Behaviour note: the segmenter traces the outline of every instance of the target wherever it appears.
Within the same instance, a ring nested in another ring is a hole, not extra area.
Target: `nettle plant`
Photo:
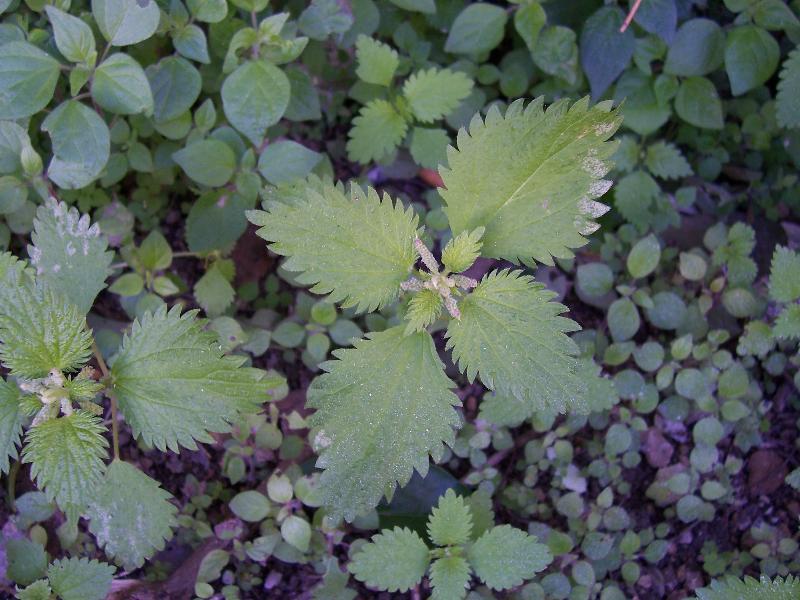
[[[427,535],[435,547],[431,549],[417,533],[406,528],[385,529],[355,553],[348,568],[357,578],[372,587],[393,592],[403,592],[418,584],[429,569],[434,599],[447,600],[463,598],[466,594],[472,572],[491,589],[503,590],[515,587],[550,565],[552,557],[546,545],[538,543],[535,537],[508,525],[493,526],[494,517],[490,503],[481,502],[480,493],[465,501],[450,488],[440,499],[427,521]]]
[[[168,311],[165,306],[134,321],[107,367],[85,318],[111,271],[112,254],[97,224],[74,209],[51,198],[37,210],[27,263],[6,252],[0,255],[0,361],[11,377],[0,382],[0,468],[7,473],[25,431],[21,462],[30,464],[31,477],[76,528],[80,516],[88,520],[88,528],[107,555],[128,570],[140,566],[170,539],[177,509],[159,483],[122,458],[119,447],[119,412],[141,442],[161,450],[197,449],[197,442],[213,442],[212,434],[226,432],[240,415],[257,412],[284,379],[244,365],[244,356],[225,356],[214,332],[206,331],[195,310],[183,312],[178,304]],[[107,427],[103,419],[105,397],[109,403],[113,458],[108,464]],[[99,373],[88,363],[94,355]],[[10,477],[16,477],[17,462]]]
[[[350,159],[365,164],[390,158],[403,141],[410,127],[416,123],[410,134],[408,146],[414,160],[423,167],[436,167],[444,157],[442,151],[449,143],[449,135],[444,129],[427,126],[453,112],[473,90],[473,81],[464,73],[448,69],[433,68],[416,71],[405,80],[401,90],[394,89],[393,82],[401,65],[398,53],[388,45],[361,34],[356,41],[357,74],[360,81],[369,85],[357,95],[368,100],[353,121],[347,148]]]
[[[503,113],[495,106],[458,133],[457,148],[448,148],[449,167],[439,169],[445,186],[441,192],[454,236],[441,253],[441,264],[422,240],[424,235],[412,210],[375,191],[309,178],[299,192],[265,202],[266,211],[249,211],[248,217],[275,253],[286,256],[284,269],[299,273],[296,280],[333,301],[361,312],[377,310],[405,295],[408,299],[404,324],[368,334],[352,348],[333,351],[337,359],[320,365],[326,372],[314,380],[308,391],[308,405],[316,410],[310,421],[315,430],[311,441],[319,453],[321,496],[332,514],[352,520],[407,483],[414,469],[427,474],[429,454],[437,461],[461,424],[454,382],[447,377],[428,326],[440,318],[447,319],[446,344],[461,371],[472,381],[477,377],[507,402],[524,406],[526,410],[589,411],[606,405],[612,396],[593,363],[580,357],[577,345],[566,335],[580,327],[560,314],[568,309],[553,300],[555,294],[519,270],[493,270],[479,282],[464,274],[479,256],[533,265],[571,256],[599,226],[594,220],[608,209],[595,200],[608,190],[612,182],[603,179],[616,145],[608,142],[621,120],[608,101],[590,107],[588,97],[574,104],[561,100],[545,110],[541,97],[526,105],[519,99]]]

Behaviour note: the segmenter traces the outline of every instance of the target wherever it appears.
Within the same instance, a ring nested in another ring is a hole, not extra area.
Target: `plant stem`
[[[120,458],[119,447],[118,414],[118,410],[116,398],[106,390],[106,394],[110,400],[111,412],[112,437],[113,453],[115,460]],[[110,384],[110,373],[95,341],[93,343],[93,352],[96,360],[106,382]]]
[[[12,512],[15,511],[15,490],[17,474],[20,468],[20,461],[18,460],[11,465],[7,478],[7,501],[9,508]]]
[[[620,28],[620,33],[624,33],[630,25],[634,18],[641,4],[642,0],[635,0],[635,1],[624,21]]]

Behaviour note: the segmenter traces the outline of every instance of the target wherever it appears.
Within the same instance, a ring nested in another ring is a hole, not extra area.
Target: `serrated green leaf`
[[[115,570],[113,566],[94,560],[73,557],[54,561],[47,570],[47,576],[53,591],[63,600],[104,600],[109,592]]]
[[[800,49],[796,48],[789,53],[783,64],[780,74],[780,80],[777,87],[776,102],[776,115],[779,125],[788,128],[800,127]]]
[[[389,46],[377,40],[362,34],[356,39],[356,55],[358,63],[356,73],[361,80],[376,85],[389,86],[399,65],[399,60],[397,52]]]
[[[19,600],[51,600],[52,596],[52,591],[47,580],[42,579],[35,582],[23,589],[17,592],[16,597]]]
[[[20,444],[24,416],[20,408],[20,401],[21,393],[17,386],[0,378],[0,472],[5,473],[9,471],[9,459],[17,459],[18,455],[17,448]]]
[[[352,160],[365,164],[375,160],[382,160],[397,147],[403,139],[407,130],[406,120],[400,115],[390,103],[384,100],[376,99],[364,106],[353,121],[353,125],[349,132],[349,140],[347,144],[348,155]]]
[[[392,530],[385,530],[373,537],[371,542],[363,546],[360,551],[353,556],[348,568],[355,577],[369,586],[392,592],[404,592],[417,584],[426,573],[429,562],[429,549],[416,533],[406,528],[396,527]]]
[[[409,105],[411,111],[416,119],[425,123],[430,123],[451,113],[472,91],[473,83],[464,73],[447,69],[432,69],[417,71],[407,79],[403,87],[403,94]]]
[[[75,100],[68,100],[57,107],[43,120],[41,128],[49,134],[52,142],[53,156],[47,168],[47,175],[58,186],[65,189],[79,189],[88,185],[98,177],[109,160],[110,152],[110,132],[105,122],[94,110]]]
[[[68,60],[74,62],[84,62],[93,64],[96,54],[94,37],[88,24],[79,18],[68,14],[53,6],[45,6],[45,10],[53,28],[56,45],[60,53]]]
[[[447,345],[459,367],[473,381],[477,374],[486,386],[502,395],[511,395],[538,410],[575,411],[588,412],[589,407],[585,397],[588,385],[576,374],[578,346],[564,333],[580,329],[576,323],[559,315],[567,310],[565,306],[552,301],[556,294],[520,271],[493,271],[486,276],[472,292],[459,302],[462,318],[450,320],[447,331]]]
[[[430,579],[433,590],[431,600],[460,600],[466,596],[470,575],[470,568],[466,560],[461,556],[447,556],[436,559],[431,566]]]
[[[6,578],[21,585],[27,585],[45,576],[47,565],[47,555],[42,545],[25,537],[4,540],[5,552],[7,561]]]
[[[26,42],[18,41],[11,41],[0,46],[0,119],[7,120],[23,119],[41,111],[52,99],[60,71],[59,63],[47,53]]]
[[[791,304],[784,309],[778,316],[775,321],[773,328],[773,334],[777,337],[783,339],[800,339],[800,305],[796,304]]]
[[[443,443],[453,444],[454,430],[461,422],[453,407],[461,404],[451,390],[453,384],[445,375],[430,334],[421,332],[405,335],[401,324],[385,331],[368,334],[368,338],[355,343],[355,348],[334,351],[337,360],[321,364],[327,372],[314,380],[308,390],[308,405],[318,410],[311,418],[311,425],[319,428],[315,444],[323,449],[316,465],[325,469],[320,480],[322,497],[333,513],[342,515],[348,520],[376,506],[384,494],[392,494],[397,484],[406,485],[415,469],[423,475],[428,471],[430,453],[436,461],[443,451]]]
[[[482,245],[482,236],[484,232],[484,227],[479,227],[470,232],[463,231],[448,242],[442,252],[442,262],[447,269],[452,273],[460,273],[472,266],[479,256]]]
[[[785,579],[777,576],[773,581],[763,575],[760,581],[748,576],[741,580],[732,577],[722,580],[713,580],[710,587],[696,589],[697,599],[702,600],[795,600],[800,594],[800,578],[790,576]]]
[[[101,419],[87,412],[79,410],[70,415],[47,420],[29,429],[25,439],[26,444],[22,453],[22,463],[31,463],[31,478],[36,480],[37,486],[47,494],[48,499],[53,500],[72,518],[76,517],[96,494],[105,469],[108,443],[103,435],[106,431]]]
[[[261,144],[268,128],[278,122],[288,107],[291,93],[291,86],[288,78],[279,68],[264,60],[247,61],[226,77],[221,90],[224,112],[229,122],[255,145]]]
[[[502,590],[517,586],[545,568],[553,559],[547,547],[537,542],[536,538],[508,525],[502,525],[491,528],[471,546],[468,553],[469,562],[479,579],[492,589]]]
[[[457,495],[451,487],[439,500],[438,506],[434,507],[428,520],[427,529],[430,538],[437,546],[448,546],[466,543],[470,539],[472,532],[472,516],[469,508],[462,497]]]
[[[210,138],[192,143],[172,155],[173,160],[180,166],[189,178],[202,185],[210,187],[220,187],[225,185],[232,177],[236,168],[236,157],[230,146],[221,140]]]
[[[180,446],[196,450],[196,442],[212,442],[211,432],[227,432],[239,414],[256,412],[268,398],[269,391],[282,383],[282,378],[269,377],[260,369],[243,367],[245,356],[224,356],[214,333],[203,330],[204,321],[195,318],[197,311],[189,311],[181,315],[179,305],[168,311],[163,306],[154,313],[146,313],[143,319],[134,321],[131,332],[125,336],[111,368],[112,391],[118,400],[120,409],[136,435],[163,451],[167,448],[177,452]]]
[[[312,178],[306,182],[302,194],[292,206],[276,202],[270,204],[267,211],[248,211],[249,220],[260,227],[256,234],[268,241],[273,252],[289,257],[282,267],[292,272],[300,272],[296,279],[299,284],[312,285],[311,292],[328,295],[331,302],[340,302],[347,307],[353,306],[360,312],[383,307],[396,299],[402,282],[407,278],[417,258],[413,243],[416,236],[417,216],[385,194],[382,199],[371,187],[365,192],[356,184],[351,185],[350,194],[346,194],[343,188]]]
[[[679,149],[673,144],[663,141],[659,141],[648,146],[645,159],[645,163],[650,172],[654,175],[663,179],[677,179],[688,176],[692,174],[692,169]]]
[[[434,290],[424,289],[415,293],[409,302],[405,317],[406,321],[408,322],[405,330],[406,334],[423,330],[437,320],[441,314],[444,306],[442,296]]]
[[[34,282],[27,272],[15,268],[8,272],[0,289],[0,360],[15,375],[29,379],[34,379],[47,376],[51,370],[70,371],[78,370],[91,356],[92,336],[86,325],[84,315],[75,306],[56,294],[53,290]]]
[[[114,254],[107,251],[107,240],[101,234],[98,223],[91,224],[89,215],[81,215],[77,209],[50,197],[37,211],[32,236],[33,245],[28,245],[28,253],[37,272],[37,279],[71,302],[84,314],[90,310],[98,293],[106,287],[105,280],[112,273],[109,268]]]
[[[146,40],[154,34],[158,26],[160,18],[160,11],[155,0],[141,0],[134,2],[127,0],[91,0],[92,12],[99,29],[107,41],[114,46],[127,46]]]
[[[618,127],[620,119],[606,102],[589,108],[587,97],[570,107],[568,100],[560,101],[543,110],[543,101],[540,97],[526,106],[519,100],[511,104],[504,115],[493,105],[484,120],[476,114],[467,130],[460,130],[457,139],[458,149],[448,148],[449,168],[439,168],[446,188],[440,190],[454,234],[484,225],[483,254],[490,257],[529,262],[533,259],[552,265],[552,257],[572,257],[571,249],[586,244],[585,237],[599,227],[593,220],[606,212],[607,207],[593,200],[605,193],[612,183],[601,178],[611,169],[607,159],[615,152],[616,144],[605,142]]]
[[[138,62],[128,55],[123,53],[117,53],[107,57],[97,68],[92,75],[91,93],[94,100],[102,108],[116,114],[128,115],[142,113],[148,115],[154,111],[154,100],[150,85],[144,71]]]
[[[156,482],[131,464],[116,459],[110,464],[102,483],[89,505],[87,516],[90,520],[89,529],[106,554],[127,570],[138,568],[159,550],[163,549],[166,541],[172,537],[172,530],[177,524],[176,517],[177,509],[169,500],[173,497]]]
[[[800,298],[800,255],[786,247],[777,245],[772,258],[769,285],[769,295],[772,300],[785,303],[792,302]],[[746,254],[750,253],[752,246],[746,249]]]

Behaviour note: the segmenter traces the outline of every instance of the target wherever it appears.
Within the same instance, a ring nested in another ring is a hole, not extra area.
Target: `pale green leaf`
[[[454,428],[459,426],[460,420],[454,408],[460,402],[450,389],[454,385],[445,375],[430,334],[421,332],[405,335],[403,325],[368,335],[368,339],[357,341],[354,348],[333,351],[338,360],[321,364],[327,372],[314,380],[308,391],[308,405],[318,411],[311,417],[311,426],[320,428],[314,442],[323,450],[316,465],[325,469],[320,480],[323,499],[332,512],[350,520],[377,505],[383,495],[392,494],[397,484],[406,485],[415,469],[423,475],[427,473],[430,453],[437,461],[444,449],[443,443],[453,444]]]
[[[192,143],[172,155],[173,160],[180,166],[189,178],[202,185],[210,187],[220,187],[226,184],[232,177],[236,168],[236,157],[230,146],[221,140],[210,138]]]
[[[135,44],[144,41],[154,34],[158,26],[160,18],[160,11],[155,0],[92,0],[92,11],[99,29],[107,41],[114,46],[123,46]]]
[[[409,150],[415,162],[422,167],[435,169],[447,162],[446,150],[450,142],[450,138],[448,134],[444,129],[423,127],[416,127],[412,128]]]
[[[6,175],[16,173],[22,169],[21,156],[23,149],[31,146],[31,141],[26,130],[21,127],[16,123],[11,121],[0,121],[0,174]]]
[[[58,186],[65,189],[81,189],[99,177],[110,157],[110,133],[106,124],[94,110],[75,100],[69,100],[61,104],[46,117],[42,124],[41,128],[49,134],[52,144],[53,156],[47,168],[47,175]]]
[[[472,516],[469,508],[462,497],[457,495],[451,487],[440,499],[437,506],[433,508],[431,515],[428,520],[427,529],[430,538],[437,546],[446,546],[464,544],[470,539],[472,530]]]
[[[790,52],[781,69],[776,98],[776,116],[779,123],[785,128],[800,127],[800,49],[796,48]]]
[[[404,209],[402,203],[394,201],[386,194],[381,199],[371,187],[365,192],[356,184],[351,185],[350,194],[346,194],[343,188],[312,178],[305,184],[302,194],[293,206],[275,202],[268,207],[269,212],[252,211],[247,214],[252,223],[263,226],[256,233],[269,242],[272,252],[289,257],[282,266],[289,271],[298,272],[297,283],[313,286],[310,291],[319,294],[329,294],[329,299],[348,307],[355,306],[359,312],[383,307],[397,298],[401,284],[408,276],[417,258],[413,243],[416,236],[417,217],[411,209]]]
[[[690,77],[682,81],[675,99],[675,110],[679,117],[688,123],[700,128],[713,129],[722,129],[724,120],[722,104],[714,84],[708,79],[704,77]]]
[[[773,329],[773,334],[777,337],[783,339],[800,339],[800,305],[796,304],[791,304],[784,309],[778,316],[775,321]]]
[[[538,410],[575,411],[588,412],[589,407],[585,397],[588,385],[577,373],[577,345],[564,333],[579,329],[576,323],[559,315],[567,310],[565,306],[552,301],[556,294],[520,271],[493,271],[486,276],[472,292],[459,302],[462,318],[450,320],[447,331],[447,348],[452,349],[454,358],[471,381],[477,374],[485,385],[499,394],[513,396]]]
[[[79,18],[68,14],[53,6],[45,6],[45,10],[53,28],[56,45],[59,51],[67,60],[78,63],[84,62],[93,64],[96,54],[94,37],[88,24]]]
[[[17,448],[20,444],[24,416],[20,408],[20,401],[21,393],[17,386],[0,378],[0,472],[7,474],[10,466],[9,459],[16,459],[18,455]]]
[[[492,589],[503,590],[520,585],[524,580],[529,579],[549,565],[553,559],[546,545],[538,543],[536,538],[508,525],[495,526],[482,535],[470,548],[468,554],[469,561],[479,579]]]
[[[177,509],[169,500],[173,497],[160,487],[158,482],[149,477],[131,464],[115,459],[109,466],[101,485],[90,503],[87,513],[89,520],[89,529],[106,554],[127,570],[138,568],[158,551],[163,549],[166,541],[172,537],[172,530],[176,525]]]
[[[435,560],[431,566],[430,578],[433,589],[431,600],[460,600],[466,596],[470,575],[470,568],[464,557],[454,555],[450,556],[444,556]]]
[[[651,233],[634,244],[627,258],[626,263],[627,269],[631,276],[635,278],[642,278],[652,273],[658,266],[661,256],[661,246],[657,237]]]
[[[769,285],[769,295],[772,300],[785,303],[792,302],[800,298],[800,255],[786,247],[777,245],[772,258]],[[747,254],[752,250],[752,246],[746,249]]]
[[[29,379],[46,377],[53,368],[64,372],[78,370],[91,356],[92,336],[86,325],[84,314],[76,307],[50,289],[34,282],[27,272],[21,272],[18,268],[8,271],[0,291],[0,360],[15,375]]]
[[[195,318],[196,311],[189,311],[181,315],[179,305],[168,311],[163,306],[154,313],[146,313],[142,320],[134,322],[130,334],[126,335],[111,368],[112,390],[127,421],[136,435],[163,451],[167,448],[177,452],[180,446],[196,450],[196,441],[211,442],[210,432],[228,432],[230,424],[239,414],[257,412],[262,404],[269,399],[269,392],[283,382],[281,378],[269,377],[260,369],[243,367],[245,356],[224,356],[214,333],[203,330],[204,321]]]
[[[221,92],[224,112],[229,122],[255,145],[260,145],[268,128],[278,122],[288,107],[291,93],[290,81],[281,69],[263,60],[253,60],[241,65],[225,79]]]
[[[22,453],[22,463],[31,463],[31,478],[36,480],[37,486],[44,491],[49,499],[54,501],[72,518],[76,517],[96,494],[104,472],[108,443],[103,435],[107,431],[100,418],[80,409],[68,416],[49,419],[29,429],[25,439],[26,444]]]
[[[414,532],[406,528],[396,527],[392,530],[385,530],[373,537],[371,542],[363,546],[360,551],[353,556],[348,568],[355,577],[369,586],[391,592],[404,592],[418,584],[424,575],[430,562],[429,550],[421,538]]]
[[[472,91],[473,83],[463,72],[432,68],[431,69],[418,71],[410,76],[406,81],[403,87],[403,94],[413,114],[419,121],[427,123],[441,118],[452,112]]]
[[[432,14],[436,12],[436,0],[390,0],[391,3],[407,11],[418,12]]]
[[[505,27],[508,17],[507,11],[503,7],[485,3],[480,2],[469,4],[458,14],[450,29],[445,45],[445,51],[460,54],[482,54],[495,48],[503,39]]]
[[[725,34],[720,26],[712,20],[703,18],[696,18],[685,21],[678,30],[670,46],[664,66],[665,73],[686,77],[706,75],[715,70],[723,64],[724,56]]]
[[[104,600],[110,590],[115,568],[105,563],[85,558],[74,557],[54,561],[47,570],[47,576],[53,591],[63,600]]]
[[[22,589],[17,592],[15,597],[19,600],[52,600],[52,591],[47,580],[41,579]]]
[[[601,179],[611,167],[608,161],[617,145],[605,142],[618,127],[620,119],[607,102],[589,108],[587,97],[570,107],[567,100],[556,102],[545,111],[540,98],[525,106],[521,100],[511,104],[504,115],[493,106],[484,120],[477,114],[470,122],[469,131],[462,129],[457,136],[458,149],[448,148],[449,168],[439,168],[446,188],[439,191],[447,204],[446,210],[454,234],[485,226],[482,253],[490,257],[529,262],[533,259],[552,265],[552,257],[572,257],[571,249],[587,243],[584,237],[599,228],[593,220],[606,212],[607,207],[593,200],[606,192],[612,182]]]
[[[348,573],[341,570],[336,557],[330,557],[324,561],[326,568],[322,583],[313,589],[311,596],[314,600],[354,600],[357,596],[357,592],[347,587],[349,579]]]
[[[233,303],[235,296],[235,291],[228,280],[224,276],[218,267],[214,265],[197,281],[194,288],[194,292],[197,302],[209,316],[214,317],[221,315]]]
[[[645,163],[650,172],[654,175],[663,179],[677,179],[688,176],[692,174],[692,169],[679,149],[674,145],[670,143],[662,141],[658,141],[648,146],[645,159]]]
[[[356,39],[356,55],[358,63],[356,74],[363,81],[376,85],[389,86],[399,65],[399,60],[397,52],[389,46],[377,40],[362,34]]]
[[[198,98],[201,90],[202,78],[198,70],[188,61],[182,57],[168,56],[155,64],[148,66],[145,72],[149,82],[154,101],[153,118],[158,124],[174,120],[186,113]]]
[[[107,240],[101,234],[98,223],[91,224],[89,215],[81,215],[77,209],[51,197],[37,209],[32,236],[33,245],[27,246],[31,264],[36,268],[37,279],[71,302],[84,314],[90,310],[98,293],[106,287],[105,280],[112,273],[109,268],[114,254],[107,251]]]
[[[442,296],[434,290],[424,289],[414,293],[409,302],[405,317],[407,323],[405,331],[407,334],[413,332],[423,330],[438,319],[443,309],[444,305]]]
[[[0,45],[0,119],[11,120],[26,118],[42,110],[52,99],[60,71],[60,65],[53,57],[29,43],[20,41],[13,41]]]
[[[765,83],[773,74],[778,66],[780,58],[780,51],[779,44],[772,35],[762,28],[752,25],[745,25],[734,28],[726,35],[725,66],[731,87],[731,93],[735,96],[741,95]]]
[[[452,273],[460,273],[472,266],[479,256],[482,245],[481,238],[484,232],[484,227],[479,227],[470,232],[463,231],[448,242],[442,252],[442,261],[445,267]]]
[[[192,24],[188,24],[173,33],[172,38],[173,44],[178,53],[187,58],[205,64],[211,63],[208,50],[208,45],[204,31],[199,26]]]
[[[790,576],[785,579],[777,576],[773,581],[763,575],[760,581],[748,576],[742,580],[729,577],[723,580],[713,580],[710,587],[697,589],[696,593],[699,600],[796,600],[800,595],[800,578]]]
[[[353,126],[348,133],[350,138],[347,144],[347,151],[351,160],[364,164],[386,158],[402,141],[407,129],[407,122],[388,101],[377,99],[370,102],[362,108],[359,114],[353,121]]]
[[[296,142],[289,140],[281,140],[268,145],[260,155],[258,163],[258,170],[265,179],[276,186],[305,178],[319,164],[323,157],[320,153],[314,151]]]
[[[102,108],[116,114],[128,115],[142,113],[149,115],[154,111],[154,100],[148,79],[139,63],[127,54],[121,53],[115,53],[105,59],[94,72],[92,79],[91,90],[92,98]]]

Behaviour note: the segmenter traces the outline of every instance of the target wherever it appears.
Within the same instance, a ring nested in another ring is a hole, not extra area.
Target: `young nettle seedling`
[[[422,242],[416,214],[389,197],[351,183],[350,189],[311,177],[297,193],[264,203],[266,210],[247,213],[273,251],[287,257],[283,268],[299,273],[296,280],[334,301],[362,312],[379,309],[395,301],[402,293],[411,295],[403,324],[369,334],[352,348],[334,351],[337,360],[321,364],[325,372],[308,389],[308,402],[316,411],[311,420],[320,457],[322,497],[332,513],[352,520],[408,481],[414,469],[426,474],[429,454],[437,461],[461,423],[453,382],[446,376],[428,326],[447,314],[446,343],[461,370],[473,381],[475,377],[529,414],[541,409],[587,411],[609,405],[613,395],[591,361],[580,359],[577,345],[565,334],[580,329],[576,323],[559,315],[567,310],[544,286],[519,270],[493,270],[478,283],[463,274],[480,255],[533,265],[536,260],[552,265],[553,257],[569,257],[598,226],[593,220],[608,209],[594,200],[611,187],[604,179],[615,144],[606,142],[620,123],[609,102],[589,107],[588,98],[571,105],[564,100],[545,110],[541,98],[526,105],[515,101],[504,114],[494,106],[483,120],[479,115],[458,136],[458,149],[448,148],[449,168],[440,169],[446,188],[442,192],[454,238],[443,250],[440,264]],[[413,270],[419,258],[425,268]]]
[[[257,412],[283,379],[244,365],[245,357],[225,356],[215,334],[204,330],[204,321],[195,317],[197,312],[163,307],[135,321],[107,367],[85,318],[98,293],[105,287],[112,256],[102,233],[89,217],[52,198],[37,210],[28,264],[7,253],[0,253],[0,361],[12,377],[0,381],[0,469],[8,473],[11,459],[16,459],[22,433],[27,428],[21,461],[31,465],[31,476],[51,501],[55,501],[74,526],[82,515],[105,553],[127,569],[137,568],[164,545],[177,521],[170,494],[132,464],[120,459],[118,411],[123,415],[136,437],[161,450],[197,449],[196,442],[211,442],[213,432],[226,432],[241,414]],[[109,399],[112,433],[113,460],[107,465],[108,446],[99,393]],[[94,355],[100,372],[87,364]]]
[[[415,161],[423,167],[436,167],[450,138],[444,129],[429,126],[436,121],[452,113],[473,90],[473,81],[463,73],[447,69],[432,68],[414,72],[405,81],[401,90],[395,90],[393,82],[401,63],[397,52],[386,44],[361,34],[356,41],[357,74],[361,82],[370,85],[370,98],[354,120],[347,146],[348,155],[352,160],[365,164],[390,157],[405,138],[409,128],[413,126],[409,140],[409,149]]]
[[[353,556],[349,569],[357,579],[373,587],[391,592],[404,592],[418,584],[428,571],[433,592],[431,597],[436,600],[459,600],[466,595],[472,574],[492,589],[500,591],[518,586],[548,566],[552,560],[548,547],[537,542],[537,538],[508,525],[493,526],[494,518],[491,508],[478,501],[466,501],[449,489],[433,510],[427,522],[428,537],[436,547],[431,549],[417,533],[406,528],[385,529],[376,535]]]

